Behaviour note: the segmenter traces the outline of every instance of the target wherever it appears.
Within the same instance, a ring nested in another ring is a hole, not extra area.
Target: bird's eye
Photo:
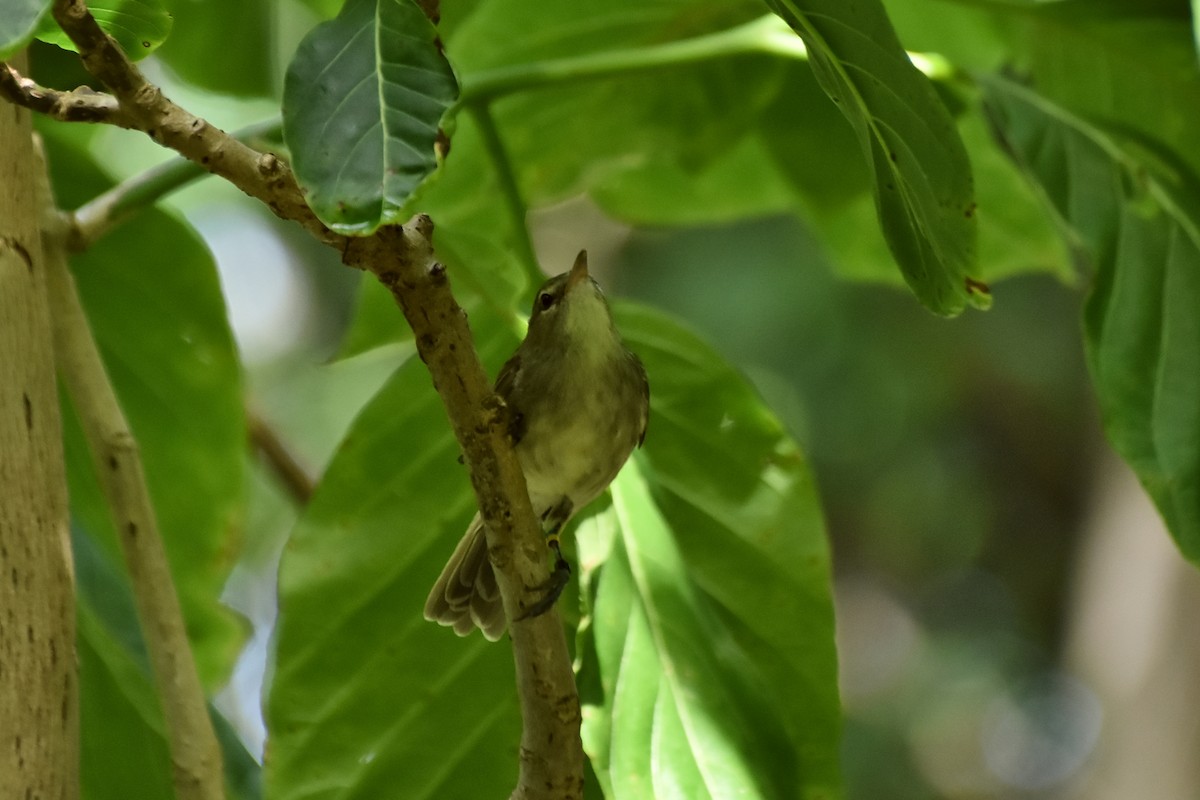
[[[543,292],[538,295],[537,302],[542,309],[548,309],[555,304],[557,298],[551,292]]]

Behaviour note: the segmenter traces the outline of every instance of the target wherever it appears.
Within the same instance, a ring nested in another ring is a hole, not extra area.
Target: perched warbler
[[[557,557],[554,574],[544,600],[525,614],[532,617],[550,608],[569,578],[569,567],[559,551],[558,536],[570,519],[611,483],[635,447],[644,441],[648,418],[649,384],[642,362],[624,345],[600,287],[588,274],[586,250],[580,252],[571,270],[546,281],[536,295],[526,338],[499,372],[494,389],[510,408],[512,439],[527,485],[532,506]],[[427,619],[449,627],[464,636],[477,626],[490,641],[499,640],[507,624],[490,558],[483,523],[478,512],[430,592],[423,612]]]

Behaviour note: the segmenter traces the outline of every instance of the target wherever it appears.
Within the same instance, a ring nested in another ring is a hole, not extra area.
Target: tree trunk
[[[0,798],[54,800],[78,798],[78,712],[73,573],[69,547],[67,500],[60,419],[40,236],[37,170],[41,162],[34,150],[29,113],[0,101]],[[14,65],[24,73],[24,59],[18,56]]]

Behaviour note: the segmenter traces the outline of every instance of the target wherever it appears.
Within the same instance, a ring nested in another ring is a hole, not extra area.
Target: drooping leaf
[[[167,0],[98,0],[88,3],[88,8],[102,29],[116,40],[126,54],[135,61],[144,58],[154,52],[167,38],[171,31],[173,18],[168,8]],[[50,15],[46,15],[38,29],[37,38],[69,50],[76,50],[75,46]]]
[[[7,59],[26,45],[33,38],[41,20],[47,13],[51,5],[50,0],[0,0],[0,60]]]
[[[612,510],[580,526],[580,557],[594,610],[579,647],[584,654],[585,745],[601,780],[615,797],[711,797],[830,798],[839,796],[838,747],[839,718],[828,551],[813,483],[796,448],[745,382],[709,348],[658,313],[625,307],[617,317],[627,339],[645,360],[652,384],[652,416],[644,456],[626,468],[614,485]]]
[[[1069,283],[1076,278],[1056,228],[1046,217],[1040,200],[1019,171],[990,139],[978,103],[974,102],[958,121],[959,132],[970,152],[975,174],[979,177],[977,197],[978,251],[978,274],[984,281],[991,282],[1027,272],[1048,272]],[[901,278],[892,267],[886,244],[874,220],[874,210],[868,194],[861,194],[847,205],[823,205],[814,199],[806,205],[811,210],[808,216],[824,243],[831,251],[833,265],[840,275],[859,280],[899,282]]]
[[[243,630],[218,599],[235,554],[242,499],[242,475],[245,438],[239,365],[213,260],[192,229],[167,212],[148,209],[139,217],[137,225],[118,228],[71,261],[76,281],[111,381],[139,446],[151,496],[202,678],[209,687],[222,680],[240,648]],[[65,446],[72,511],[84,529],[117,558],[118,548],[109,510],[93,473],[92,459],[72,411],[64,415]],[[71,208],[108,186],[92,163],[48,134],[49,161],[60,204]]]
[[[997,130],[1018,163],[1031,176],[1062,223],[1069,240],[1096,271],[1084,314],[1088,362],[1100,403],[1106,435],[1119,454],[1130,463],[1159,510],[1184,556],[1200,563],[1200,384],[1200,190],[1187,167],[1159,157],[1152,142],[1124,138],[1070,113],[1041,96],[1002,79],[987,78],[984,85]]]
[[[400,221],[409,197],[436,168],[435,142],[442,118],[457,96],[457,83],[440,47],[436,30],[413,0],[349,0],[338,17],[316,27],[302,42],[288,69],[284,91],[284,132],[298,180],[307,193],[307,201],[322,221],[340,233],[366,235],[381,225]]]
[[[819,83],[849,120],[870,167],[879,221],[889,246],[910,287],[927,307],[938,314],[955,315],[969,303],[986,307],[988,296],[969,290],[967,278],[975,272],[976,245],[975,202],[969,160],[950,115],[929,82],[911,63],[896,37],[879,0],[767,0],[803,39]]]

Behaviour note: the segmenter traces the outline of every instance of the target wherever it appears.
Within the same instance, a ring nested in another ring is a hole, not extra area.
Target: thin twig
[[[134,593],[138,615],[162,703],[174,770],[175,793],[178,800],[220,800],[225,797],[221,753],[210,719],[162,541],[146,484],[139,451],[106,373],[67,265],[61,238],[47,237],[43,249],[46,257],[48,291],[53,318],[55,353],[58,369],[78,413],[93,459],[95,470],[114,519]]]
[[[306,506],[314,493],[314,482],[307,471],[298,461],[273,427],[254,410],[246,408],[246,418],[249,438],[270,469],[299,506]]]
[[[152,205],[166,195],[209,173],[197,164],[184,158],[173,158],[124,181],[96,197],[69,215],[68,248],[74,252],[83,251],[97,240],[145,207]],[[249,126],[233,133],[232,137],[242,142],[253,141],[280,131],[282,122],[277,118]]]

